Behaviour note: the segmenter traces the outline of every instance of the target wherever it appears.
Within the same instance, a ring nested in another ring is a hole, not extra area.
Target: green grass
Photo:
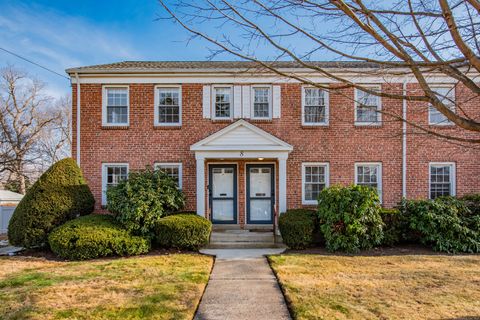
[[[0,319],[191,319],[193,316],[209,277],[213,261],[211,257],[193,254],[174,254],[168,255],[149,256],[76,262],[57,262],[38,258],[18,257],[0,258]]]
[[[473,319],[480,316],[480,256],[420,255],[378,256],[344,256],[288,254],[269,257],[271,265],[279,279],[295,319]]]

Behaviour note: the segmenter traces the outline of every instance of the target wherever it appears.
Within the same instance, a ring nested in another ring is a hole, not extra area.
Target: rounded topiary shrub
[[[417,233],[420,239],[423,244],[432,246],[434,250],[452,253],[461,252],[476,253],[480,253],[480,215],[472,212],[465,202],[452,197],[443,197],[433,200],[415,200],[405,201],[403,209],[409,220],[409,226],[412,231]]]
[[[294,209],[288,210],[279,216],[279,228],[284,243],[289,247],[293,249],[304,249],[312,245],[315,240],[315,234],[317,227],[317,215],[314,210],[302,209]]]
[[[93,214],[72,220],[57,228],[49,234],[48,240],[51,250],[58,256],[65,259],[74,260],[83,260],[115,255],[122,256],[126,256],[142,254],[148,252],[150,248],[150,241],[140,236],[133,236],[120,225],[112,216],[108,215]]]
[[[318,209],[320,228],[325,238],[326,248],[331,251],[336,251],[357,252],[362,249],[369,249],[380,244],[383,238],[383,222],[380,213],[381,208],[379,198],[375,189],[364,186],[333,186],[328,188],[323,189],[319,196],[319,202]]]
[[[190,250],[197,250],[208,243],[212,227],[211,221],[197,215],[187,214],[179,214],[165,217],[158,221],[155,228],[155,240],[158,245],[165,248],[172,248]]]
[[[122,181],[116,186],[111,188],[107,191],[108,209],[127,230],[137,235],[153,237],[153,231],[156,224],[161,218],[171,212],[176,212],[183,208],[185,201],[184,196],[174,180],[161,171],[148,168],[144,170],[131,172],[127,180]]]
[[[46,244],[49,232],[58,226],[78,216],[90,214],[94,208],[94,198],[82,175],[82,172],[73,159],[69,158],[59,161],[50,167],[34,184],[23,198],[15,210],[8,227],[8,237],[11,244],[28,248],[39,246]]]

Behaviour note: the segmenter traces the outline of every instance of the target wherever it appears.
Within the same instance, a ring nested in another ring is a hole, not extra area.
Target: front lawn
[[[480,256],[416,255],[363,256],[312,255],[298,254],[288,254],[269,257],[270,262],[279,279],[294,315],[298,319],[473,319],[480,316]]]
[[[192,319],[197,306],[208,280],[213,261],[211,257],[194,254],[173,254],[76,262],[47,261],[43,258],[21,257],[0,258],[0,319]]]

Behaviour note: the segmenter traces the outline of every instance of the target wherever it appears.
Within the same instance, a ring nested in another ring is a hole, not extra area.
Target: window
[[[181,87],[156,87],[155,106],[155,125],[163,126],[176,125],[181,125]]]
[[[253,107],[252,118],[266,119],[270,118],[271,114],[271,92],[270,87],[266,87],[254,86],[252,89]]]
[[[162,171],[175,180],[180,190],[182,187],[182,164],[180,163],[158,163],[154,166],[156,170],[160,170]]]
[[[368,186],[376,190],[378,194],[381,202],[382,200],[382,167],[380,163],[356,163],[355,166],[355,184],[358,185]]]
[[[455,111],[455,92],[454,87],[450,86],[432,86],[431,88],[436,94],[440,101],[442,101],[450,110]],[[442,113],[437,110],[434,106],[430,105],[429,108],[429,124],[434,125],[452,125],[452,122],[447,119]]]
[[[110,86],[104,87],[103,98],[103,125],[112,126],[124,126],[129,124],[129,91],[128,87],[124,86]]]
[[[329,186],[329,163],[302,163],[302,203],[306,205],[317,205],[317,199],[320,193],[324,188]]]
[[[106,205],[107,203],[106,193],[109,188],[117,185],[119,182],[128,178],[128,164],[117,164],[113,163],[111,164],[103,164],[102,167],[102,205]]]
[[[213,93],[214,105],[214,119],[230,119],[232,116],[232,87],[214,87],[213,89],[214,95]]]
[[[308,88],[303,88],[302,111],[302,125],[328,125],[328,92],[324,90],[317,88],[310,88],[306,87]]]
[[[355,88],[355,125],[369,125],[380,124],[381,120],[381,113],[379,112],[381,109],[381,102],[380,97],[363,91]],[[373,87],[369,87],[369,89],[374,90],[380,91],[382,89],[378,86]]]
[[[455,163],[430,163],[430,198],[434,199],[441,196],[455,196]]]

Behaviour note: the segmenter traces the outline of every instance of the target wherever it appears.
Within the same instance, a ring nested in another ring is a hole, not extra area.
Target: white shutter
[[[250,106],[251,102],[250,95],[251,90],[250,86],[243,86],[242,89],[242,104],[243,114],[243,118],[250,118]]]
[[[272,89],[272,100],[273,108],[272,117],[275,118],[280,118],[281,114],[281,87],[277,85],[274,85]]]
[[[241,118],[242,116],[242,87],[240,86],[234,86],[233,91],[234,91],[233,95],[233,99],[234,113],[233,112],[234,118]]]
[[[211,86],[207,85],[206,85],[204,86],[203,87],[203,118],[210,118],[211,116]]]

